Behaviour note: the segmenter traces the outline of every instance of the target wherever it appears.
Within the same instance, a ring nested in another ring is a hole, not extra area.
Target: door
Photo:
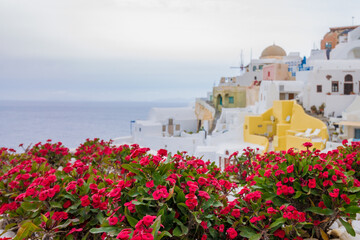
[[[360,129],[358,128],[356,129],[355,130],[354,135],[354,139],[360,139]]]
[[[344,94],[346,95],[350,95],[353,91],[353,83],[345,83],[344,86]]]
[[[289,93],[289,100],[295,99],[294,98],[294,93]]]

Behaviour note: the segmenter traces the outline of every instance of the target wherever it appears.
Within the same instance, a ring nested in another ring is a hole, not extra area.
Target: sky
[[[53,101],[188,101],[198,97],[204,97],[223,76],[236,76],[240,71],[229,67],[240,65],[240,55],[242,50],[245,65],[251,58],[258,58],[264,48],[275,43],[284,48],[286,52],[300,52],[301,56],[308,56],[313,47],[319,48],[320,40],[331,27],[337,26],[360,25],[360,0],[304,0],[300,1],[284,0],[97,0],[0,0],[0,100]]]

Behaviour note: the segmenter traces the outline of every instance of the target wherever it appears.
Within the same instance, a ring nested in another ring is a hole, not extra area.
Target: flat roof
[[[341,121],[337,124],[339,125],[350,126],[356,126],[360,127],[360,121]]]

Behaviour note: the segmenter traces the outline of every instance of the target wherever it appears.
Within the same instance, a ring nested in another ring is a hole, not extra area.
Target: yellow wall
[[[325,143],[329,136],[325,123],[318,119],[310,116],[305,113],[301,106],[294,101],[290,100],[285,100],[281,101],[274,101],[273,107],[262,114],[258,116],[246,116],[244,126],[244,141],[261,145],[267,149],[269,144],[268,139],[270,137],[274,137],[273,146],[275,151],[287,150],[288,148],[304,149],[303,143],[308,142],[312,142],[314,147],[320,149],[325,149]],[[321,130],[317,137],[318,137],[317,142],[310,138],[295,136],[298,132],[304,132],[307,128],[311,128],[313,132],[316,128]],[[272,124],[272,131],[267,127]],[[318,140],[326,140],[324,142]]]

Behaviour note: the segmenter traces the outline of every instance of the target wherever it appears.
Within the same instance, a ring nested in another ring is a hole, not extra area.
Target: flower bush
[[[148,148],[141,148],[137,145],[128,145],[116,146],[109,142],[96,139],[88,140],[72,152],[60,143],[40,143],[20,154],[11,149],[0,148],[0,213],[6,226],[4,230],[11,230],[17,233],[15,239],[200,239],[292,239],[298,240],[312,236],[327,240],[327,230],[338,218],[350,234],[355,234],[350,222],[360,211],[358,204],[360,198],[359,163],[360,144],[344,142],[342,147],[327,153],[311,150],[311,144],[307,143],[308,151],[295,152],[291,149],[279,153],[271,152],[260,155],[249,149],[239,156],[235,153],[231,156],[235,163],[222,171],[213,163],[189,156],[184,152],[171,155],[162,149],[152,155]]]

